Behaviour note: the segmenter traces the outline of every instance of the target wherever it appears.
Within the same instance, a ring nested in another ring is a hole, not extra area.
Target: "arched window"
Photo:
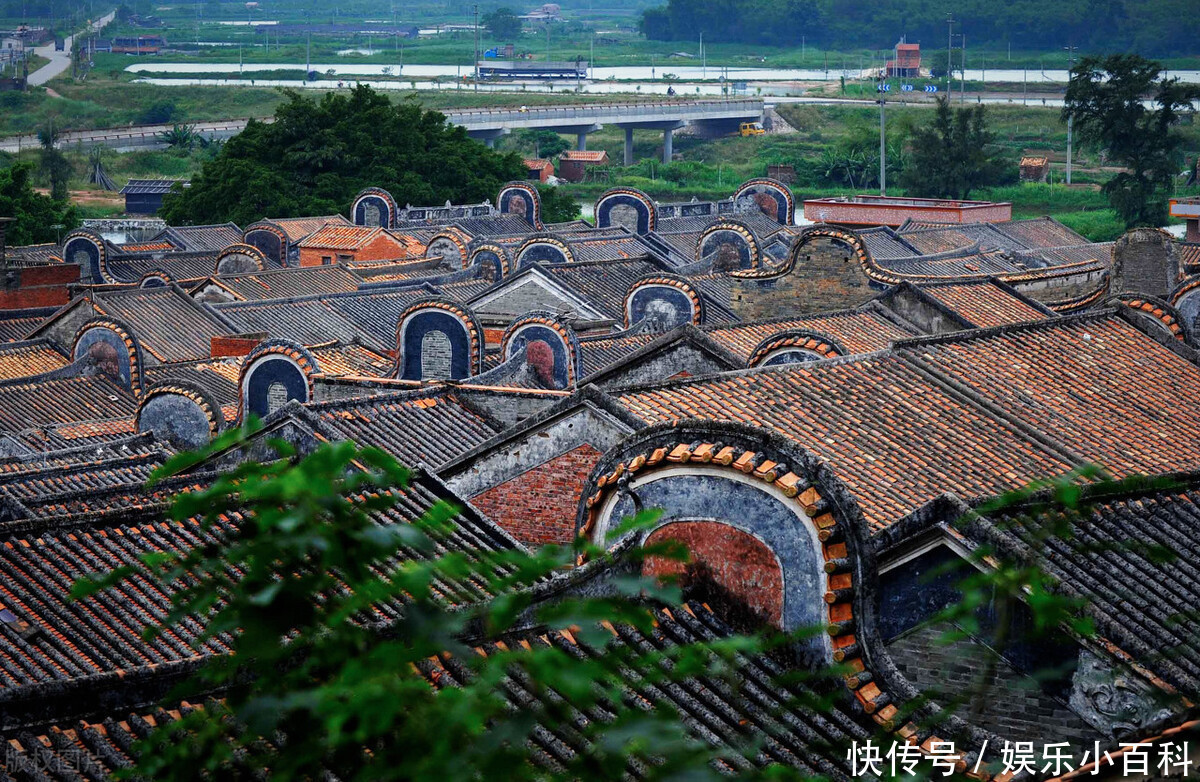
[[[445,332],[438,330],[432,330],[425,333],[421,342],[421,380],[442,380],[451,378],[452,356],[452,345],[449,337]]]
[[[289,393],[286,385],[280,382],[273,382],[268,386],[267,393],[267,410],[268,414],[273,413],[285,405],[290,401]]]

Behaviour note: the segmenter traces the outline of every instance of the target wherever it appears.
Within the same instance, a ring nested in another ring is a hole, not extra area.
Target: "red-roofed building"
[[[300,266],[314,266],[338,263],[366,263],[408,258],[409,249],[405,242],[380,227],[328,224],[298,242]]]
[[[609,161],[607,153],[602,150],[597,151],[583,150],[568,150],[562,154],[559,160],[559,177],[567,181],[575,183],[583,181],[587,167],[599,165],[607,165]]]
[[[528,172],[528,179],[545,183],[549,178],[555,174],[555,170],[552,162],[546,159],[538,158],[526,158],[523,162]]]
[[[915,78],[920,76],[921,57],[919,44],[907,44],[903,39],[896,46],[894,50],[894,59],[888,61],[886,67],[888,77],[909,78]]]

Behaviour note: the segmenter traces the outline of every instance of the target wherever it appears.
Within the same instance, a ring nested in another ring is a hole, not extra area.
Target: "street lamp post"
[[[1072,181],[1072,164],[1073,142],[1073,113],[1068,115],[1067,128],[1067,153],[1065,177],[1066,184],[1070,185]],[[1068,76],[1070,79],[1070,71],[1074,66],[1076,46],[1067,46],[1063,48],[1069,53],[1069,72]]]

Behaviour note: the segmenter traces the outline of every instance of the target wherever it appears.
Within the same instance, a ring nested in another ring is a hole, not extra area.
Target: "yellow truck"
[[[755,136],[765,134],[765,130],[760,122],[747,122],[740,124],[739,135],[743,137]]]

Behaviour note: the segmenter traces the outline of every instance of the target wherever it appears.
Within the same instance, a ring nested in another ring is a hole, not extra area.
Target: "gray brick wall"
[[[943,638],[953,626],[946,624],[925,624],[899,636],[888,645],[888,649],[901,673],[914,685],[944,706],[957,699],[967,698],[979,689],[981,673],[989,659],[997,664],[992,675],[988,680],[981,714],[972,722],[1011,741],[1034,741],[1037,747],[1046,742],[1067,741],[1080,751],[1091,748],[1093,741],[1106,739],[1062,701],[1045,693],[1031,676],[1023,674],[986,646],[969,638],[944,643]],[[966,719],[972,707],[970,701],[959,706],[955,713]]]

